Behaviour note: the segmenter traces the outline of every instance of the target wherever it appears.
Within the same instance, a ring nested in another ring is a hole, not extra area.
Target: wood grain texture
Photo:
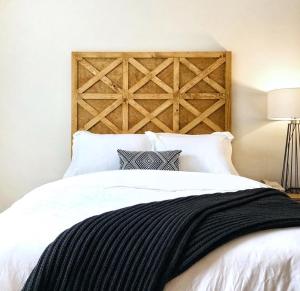
[[[210,133],[215,131],[230,130],[231,122],[231,52],[73,52],[72,57],[72,133],[80,129],[88,130],[95,133],[142,133],[148,130],[163,132],[172,132],[193,134]]]
[[[298,202],[300,202],[300,193],[287,193],[288,196],[292,199]]]

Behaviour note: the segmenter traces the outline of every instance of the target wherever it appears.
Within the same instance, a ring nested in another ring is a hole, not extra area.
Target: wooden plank
[[[104,117],[99,121],[101,122],[110,129],[113,133],[118,134],[122,133],[123,132],[110,121],[105,117]]]
[[[194,116],[198,116],[202,113],[201,112],[188,102],[183,99],[179,99],[181,100],[179,101],[181,106],[182,106],[187,110],[193,114]]]
[[[108,78],[105,75],[102,79],[101,77],[101,81],[107,85],[109,87],[115,92],[121,94],[122,94],[123,91],[122,90],[120,87]]]
[[[209,74],[215,70],[225,62],[227,60],[223,57],[221,58],[220,58],[207,68],[191,80],[180,89],[180,93],[184,93],[194,86],[203,79]]]
[[[143,94],[139,94],[133,93],[135,94],[131,94],[131,95],[133,99],[148,100],[160,100],[169,99],[173,99],[173,94],[163,94],[165,93],[159,94],[146,94],[148,93]]]
[[[210,78],[207,76],[202,80],[204,81],[217,91],[220,93],[224,94],[225,93],[225,89],[215,81]],[[186,66],[188,68],[194,73],[197,75],[201,74],[203,72],[193,64],[190,62],[185,58],[180,58],[180,62]]]
[[[77,98],[78,100],[77,91],[78,81],[77,77],[78,73],[78,62],[75,55],[73,53],[72,56],[72,115],[72,119],[71,130],[72,136],[77,131],[78,125],[78,121]]]
[[[184,133],[183,134],[188,132],[196,126],[206,118],[225,104],[225,102],[224,100],[220,100],[218,101],[206,110],[193,120],[181,129],[180,128],[180,133]]]
[[[122,93],[122,89],[116,84],[108,78],[105,75],[95,82],[95,83],[100,80],[104,83],[112,90],[117,93],[121,94]],[[98,76],[99,78],[102,71],[101,72],[99,71],[85,59],[82,59],[79,63],[94,75],[97,80]],[[83,90],[81,86],[81,89],[79,89],[78,88],[79,93],[81,93],[79,90]],[[87,82],[92,82],[92,79],[91,79]],[[83,85],[83,86],[87,84],[87,83]],[[107,69],[106,67],[104,70]],[[91,87],[93,85],[92,83]],[[112,70],[114,69],[113,67]]]
[[[141,72],[145,75],[149,73],[150,73],[150,71],[142,65],[142,64],[132,57],[128,59],[130,64],[132,65]]]
[[[94,117],[98,115],[99,113],[96,109],[89,104],[83,100],[82,99],[78,99],[78,104],[93,116],[94,116]]]
[[[172,101],[168,100],[155,109],[152,113],[148,112],[145,108],[132,99],[130,100],[129,101],[130,105],[132,106],[139,112],[145,116],[142,120],[133,126],[129,131],[131,133],[135,133],[141,128],[151,121],[152,122],[158,127],[165,132],[172,132],[172,130],[162,122],[158,119],[155,117],[172,105]]]
[[[231,52],[226,52],[226,58],[225,77],[226,96],[225,99],[225,129],[226,131],[230,131],[231,129]]]
[[[78,103],[81,106],[93,116],[97,116],[99,113],[98,111],[86,102],[84,100],[80,99],[79,98]],[[117,133],[121,133],[121,132],[118,127],[117,127],[110,121],[105,117],[103,117],[100,121],[109,128],[112,132]]]
[[[129,89],[129,92],[132,93],[136,92],[139,89],[147,83],[152,79],[158,74],[170,65],[173,61],[173,59],[172,58],[168,58],[159,65],[153,70],[150,72],[133,86]],[[172,90],[171,91],[172,93]]]
[[[178,132],[179,130],[179,87],[180,71],[180,67],[179,58],[174,58],[173,77],[173,132]]]
[[[123,60],[123,94],[122,113],[122,129],[125,134],[128,130],[128,122],[129,124],[128,117],[128,80],[129,76],[128,71],[128,60],[129,59],[125,58]]]
[[[183,99],[182,100],[181,98],[180,103],[185,109],[189,111],[194,115],[198,117],[199,116],[202,114],[201,112],[189,103]],[[207,117],[203,119],[203,122],[213,130],[216,131],[222,131],[224,130],[210,119]]]
[[[86,60],[85,59],[81,59],[79,62],[79,64],[86,68],[87,70],[91,72],[94,76],[100,73],[101,72],[97,69],[91,64]]]
[[[84,125],[84,129],[87,130],[88,130],[103,119],[105,117],[119,106],[122,104],[122,99],[120,99],[114,102],[114,103],[107,107],[101,112],[96,116]]]
[[[182,93],[184,94],[180,94],[181,98],[188,100],[201,100],[218,99],[223,99],[225,98],[225,94],[215,93]]]
[[[73,53],[75,57],[80,58],[126,58],[130,57],[137,58],[164,58],[176,57],[199,58],[218,58],[224,56],[226,52],[224,51],[209,51],[195,52],[183,51],[181,52],[75,52]]]
[[[104,79],[111,87],[112,83],[107,77],[104,76],[107,74],[119,65],[122,61],[122,59],[120,58],[118,58],[111,63],[105,68],[98,73],[84,84],[78,89],[78,93],[83,93],[97,82],[102,79]],[[82,64],[83,60],[79,63]],[[103,78],[104,77],[106,78]]]
[[[78,94],[79,98],[86,100],[107,100],[118,99],[122,97],[122,94],[112,93],[81,93],[83,94]]]
[[[209,85],[213,88],[220,93],[224,94],[225,93],[225,89],[220,85],[216,82],[210,78],[209,77],[205,77],[203,80]]]
[[[141,72],[146,75],[150,74],[151,72],[140,63],[136,60],[133,58],[129,58],[129,62],[137,69]],[[169,93],[172,93],[173,91],[173,89],[160,79],[156,76],[153,76],[152,81],[164,90]]]

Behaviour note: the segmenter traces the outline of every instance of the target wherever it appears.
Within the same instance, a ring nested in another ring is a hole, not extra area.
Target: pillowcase
[[[117,152],[117,149],[122,148],[126,150],[142,150],[144,151],[151,150],[151,144],[148,138],[143,134],[95,134],[85,131],[78,131],[73,136],[73,154],[71,163],[64,176],[64,177],[68,177],[83,174],[100,171],[115,170],[119,170],[119,160]]]
[[[180,150],[168,151],[154,152],[156,151],[127,151],[118,149],[118,153],[120,160],[120,169],[124,170],[133,169],[161,170],[178,171],[179,169],[179,156],[181,152]]]
[[[154,133],[149,131],[145,133],[151,141],[152,145],[152,149],[159,151],[166,150],[171,150],[178,149],[183,151],[180,157],[180,170],[184,171],[199,172],[203,172],[238,175],[238,174],[231,161],[232,149],[231,142],[233,138],[232,134],[228,132],[217,132],[210,134],[194,135],[190,135],[166,133]]]

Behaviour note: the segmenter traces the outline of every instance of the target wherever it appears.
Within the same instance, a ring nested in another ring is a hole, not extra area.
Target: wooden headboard
[[[82,129],[97,133],[142,133],[148,130],[159,132],[173,132],[194,134],[207,133],[217,131],[230,130],[231,118],[231,52],[110,52],[73,52],[72,57],[72,132]]]

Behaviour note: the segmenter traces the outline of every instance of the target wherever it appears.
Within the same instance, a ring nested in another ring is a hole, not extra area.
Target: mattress
[[[108,171],[68,178],[44,185],[30,192],[0,215],[0,290],[20,290],[46,247],[50,243],[63,231],[78,222],[88,217],[105,212],[140,203],[163,200],[194,195],[200,195],[219,192],[226,192],[263,187],[260,183],[243,177],[228,175],[200,173],[139,170],[131,171]],[[172,280],[165,286],[165,290],[240,290],[244,291],[267,290],[300,290],[300,228],[282,229],[257,232],[234,240],[218,248],[199,261],[186,271]]]

